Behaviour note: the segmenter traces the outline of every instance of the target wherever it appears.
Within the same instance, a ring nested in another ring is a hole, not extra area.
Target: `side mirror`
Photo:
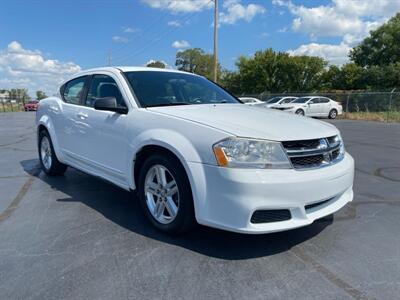
[[[126,107],[117,106],[117,102],[115,97],[106,97],[102,98],[98,98],[95,102],[94,105],[94,109],[99,110],[108,111],[112,111],[121,114],[127,114],[128,112],[128,108]]]

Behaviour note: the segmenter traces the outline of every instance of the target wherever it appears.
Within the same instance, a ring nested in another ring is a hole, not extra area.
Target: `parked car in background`
[[[291,102],[287,104],[280,105],[279,107],[273,107],[273,108],[288,112],[294,113],[298,115],[314,117],[321,117],[333,119],[342,114],[343,109],[341,104],[326,97],[316,96],[307,96],[298,98]]]
[[[256,98],[252,97],[239,97],[239,98],[244,104],[251,105],[260,104],[264,103],[264,102]]]
[[[280,105],[290,103],[299,97],[288,96],[284,96],[282,97],[275,97],[271,98],[266,101],[266,105],[265,106],[269,108],[273,108]]]
[[[24,106],[24,110],[27,111],[36,111],[38,106],[39,102],[38,100],[31,100],[27,102],[26,102]]]
[[[158,229],[170,233],[180,233],[188,230],[197,223],[222,229],[246,233],[264,233],[280,231],[304,226],[335,212],[353,199],[354,159],[346,152],[339,130],[331,124],[254,106],[243,105],[233,96],[204,77],[182,71],[140,67],[107,67],[83,71],[63,83],[57,96],[41,100],[36,117],[39,159],[42,170],[49,175],[61,175],[70,166],[107,180],[128,191],[136,191],[133,200],[139,201],[148,220]],[[70,180],[68,176],[61,180]]]

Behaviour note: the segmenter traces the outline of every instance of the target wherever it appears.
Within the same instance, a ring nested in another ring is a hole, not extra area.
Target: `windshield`
[[[306,103],[307,101],[311,99],[311,97],[302,97],[298,98],[292,102],[290,103]]]
[[[215,84],[202,77],[189,74],[171,72],[153,71],[136,71],[134,72],[126,72],[125,74],[141,106],[146,107],[177,105],[204,104],[227,103],[241,103],[221,88]]]
[[[266,103],[276,103],[283,97],[276,97],[272,98],[266,101]]]

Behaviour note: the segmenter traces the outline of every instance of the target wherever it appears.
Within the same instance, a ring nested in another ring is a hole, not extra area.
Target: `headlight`
[[[223,167],[244,168],[275,169],[287,169],[292,168],[287,156],[279,142],[240,138],[229,138],[216,143],[213,147],[213,149],[218,165]]]
[[[338,158],[341,159],[345,156],[345,149],[343,140],[340,134],[339,133],[336,137],[336,138],[340,144],[339,153]]]

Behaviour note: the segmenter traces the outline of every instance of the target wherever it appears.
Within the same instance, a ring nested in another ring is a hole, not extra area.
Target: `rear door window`
[[[84,91],[85,81],[86,83],[87,76],[83,76],[72,80],[68,82],[65,84],[62,92],[63,100],[67,103],[78,105],[80,104],[80,102],[82,95]]]

